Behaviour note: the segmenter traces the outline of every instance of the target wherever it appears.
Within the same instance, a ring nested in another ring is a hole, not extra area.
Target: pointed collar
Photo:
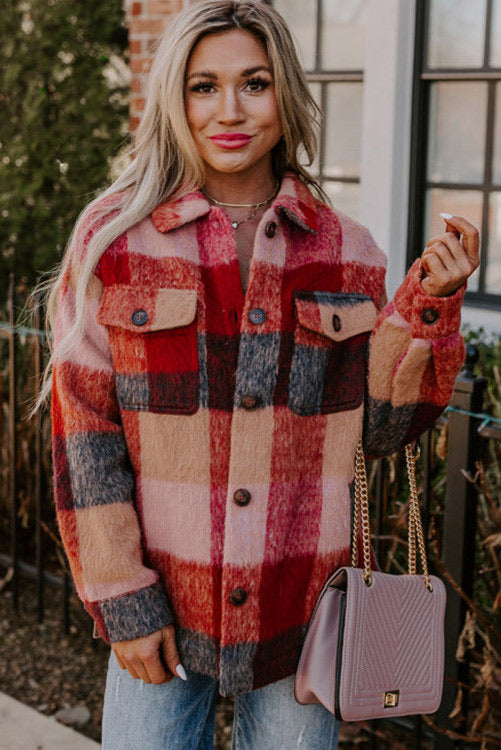
[[[315,199],[309,190],[295,175],[288,173],[283,178],[280,189],[271,206],[275,210],[282,213],[291,221],[307,231],[314,232],[318,231],[317,210]],[[152,221],[159,232],[168,232],[207,214],[212,206],[200,190],[193,190],[183,194],[179,194],[156,207],[152,213]]]

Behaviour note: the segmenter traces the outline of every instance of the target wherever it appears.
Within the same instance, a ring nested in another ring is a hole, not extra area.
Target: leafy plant
[[[127,67],[122,57],[127,41],[121,0],[110,0],[104,3],[99,0],[4,0],[0,17],[0,106],[2,113],[0,145],[0,299],[4,301],[9,271],[15,271],[18,281],[24,276],[31,287],[40,273],[52,268],[59,259],[77,215],[95,191],[106,183],[111,161],[127,134]]]

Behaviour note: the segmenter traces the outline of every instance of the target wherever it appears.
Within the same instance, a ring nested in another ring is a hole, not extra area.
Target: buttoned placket
[[[316,211],[311,197],[305,188],[285,177],[279,194],[273,204],[265,211],[257,228],[250,265],[247,292],[244,296],[241,284],[233,229],[228,218],[219,207],[211,206],[199,192],[160,206],[154,212],[153,221],[158,231],[167,232],[199,219],[210,224],[201,232],[215,233],[211,241],[219,242],[217,265],[231,264],[232,268],[223,287],[214,290],[221,303],[221,312],[228,324],[221,327],[237,339],[235,386],[231,421],[228,425],[230,442],[224,474],[227,478],[223,533],[217,545],[222,544],[222,572],[220,678],[222,692],[233,689],[236,673],[249,676],[249,685],[239,683],[239,689],[251,689],[254,651],[261,638],[259,630],[258,601],[261,573],[266,552],[266,530],[274,430],[273,396],[278,369],[282,326],[282,278],[286,263],[286,244],[283,228],[289,224],[307,232],[317,232]],[[212,265],[211,259],[198,255],[201,267]],[[257,265],[259,260],[270,264],[264,275]],[[245,644],[244,650],[230,644]],[[213,296],[210,305],[217,301]]]
[[[267,358],[274,355],[278,366],[280,320],[275,318],[280,312],[281,285],[269,292],[257,288],[257,263],[261,261],[283,266],[285,247],[276,250],[282,243],[280,236],[280,221],[274,210],[270,208],[264,214],[256,230],[250,265],[248,285],[244,298],[239,330],[239,350],[231,431],[231,444],[226,507],[223,555],[222,615],[223,625],[222,640],[225,641],[225,623],[232,640],[243,641],[248,639],[258,641],[258,633],[245,633],[243,629],[249,627],[245,608],[252,607],[258,594],[259,582],[254,576],[244,577],[238,573],[263,560],[265,546],[266,520],[268,495],[265,489],[269,478],[273,432],[273,383],[263,380],[263,359],[260,355],[264,350]],[[221,673],[231,668],[231,664],[226,664],[222,656]],[[249,442],[248,435],[257,436]],[[269,313],[273,308],[275,319]],[[266,333],[270,328],[274,333]]]

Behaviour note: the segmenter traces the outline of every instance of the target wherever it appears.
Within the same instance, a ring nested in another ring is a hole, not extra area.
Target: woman
[[[182,13],[162,41],[151,73],[151,87],[132,163],[120,179],[85,211],[76,228],[49,305],[56,335],[53,357],[53,411],[56,502],[61,532],[79,593],[100,634],[112,647],[104,710],[103,748],[212,748],[215,694],[235,695],[234,748],[336,748],[337,721],[320,706],[297,706],[291,688],[305,627],[322,584],[332,569],[349,561],[350,495],[355,449],[362,432],[367,453],[385,455],[419,435],[444,409],[464,356],[458,329],[465,280],[478,264],[478,233],[463,217],[447,217],[446,233],[429,241],[422,259],[414,264],[392,302],[385,306],[384,257],[365,228],[320,201],[318,186],[297,159],[301,151],[314,159],[314,106],[282,18],[265,3],[254,0],[212,0]]]

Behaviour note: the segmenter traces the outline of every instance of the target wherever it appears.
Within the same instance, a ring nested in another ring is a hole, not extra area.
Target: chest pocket
[[[199,406],[199,365],[196,318],[197,308],[197,291],[192,289],[163,288],[149,289],[125,285],[113,285],[104,288],[97,317],[98,322],[109,328],[111,352],[114,364],[117,398],[122,409],[179,414],[194,414]]]
[[[332,413],[357,408],[362,402],[364,397],[367,361],[368,341],[377,316],[377,310],[371,298],[358,293],[296,292],[294,296],[296,322],[294,334],[294,343],[289,380],[289,408],[300,416]]]

